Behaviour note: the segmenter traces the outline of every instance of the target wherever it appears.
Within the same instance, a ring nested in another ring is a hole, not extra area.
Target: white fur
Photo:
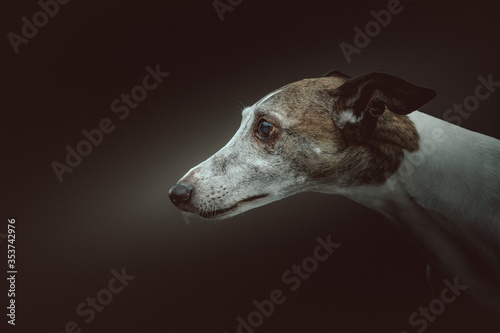
[[[358,117],[356,117],[351,109],[347,109],[339,113],[339,115],[338,122],[342,124],[349,123],[355,123],[359,121]]]
[[[419,151],[413,154],[407,153],[404,163],[401,167],[407,168],[410,163],[410,155],[421,155],[414,158],[424,161],[421,166],[416,166],[407,187],[408,193],[414,197],[420,205],[427,209],[440,212],[445,216],[464,223],[471,223],[475,221],[486,223],[495,221],[500,224],[500,155],[500,141],[488,136],[467,130],[419,112],[414,112],[409,117],[415,124],[421,139],[421,147]]]

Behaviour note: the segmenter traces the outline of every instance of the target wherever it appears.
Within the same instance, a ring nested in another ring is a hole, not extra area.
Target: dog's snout
[[[184,184],[175,184],[169,191],[169,197],[172,203],[177,206],[182,203],[187,204],[191,196],[192,189],[191,187]]]

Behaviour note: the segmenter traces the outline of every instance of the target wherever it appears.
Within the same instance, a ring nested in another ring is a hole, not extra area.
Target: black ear
[[[344,79],[347,80],[351,79],[351,77],[339,71],[335,70],[334,70],[322,75],[322,77],[339,77]]]
[[[422,87],[415,85],[395,76],[383,73],[371,73],[356,78],[350,79],[339,87],[330,93],[335,99],[333,118],[334,122],[339,128],[343,128],[346,123],[367,123],[375,124],[376,118],[384,113],[386,107],[392,112],[397,114],[404,115],[412,112],[426,104],[436,96],[436,92],[431,89]]]

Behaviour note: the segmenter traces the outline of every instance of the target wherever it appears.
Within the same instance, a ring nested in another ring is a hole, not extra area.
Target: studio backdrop
[[[183,214],[169,200],[168,190],[190,169],[213,155],[231,139],[241,123],[241,111],[283,85],[336,70],[353,77],[375,72],[388,73],[436,91],[438,96],[419,111],[462,127],[499,139],[500,69],[498,2],[439,2],[427,0],[327,1],[194,0],[190,1],[92,1],[44,0],[3,2],[0,11],[1,52],[2,168],[0,239],[2,332],[31,332],[240,333],[295,332],[306,333],[417,332],[498,332],[499,326],[461,295],[467,291],[455,288],[453,302],[436,301],[426,281],[426,257],[378,213],[341,196],[305,192],[217,222]]]

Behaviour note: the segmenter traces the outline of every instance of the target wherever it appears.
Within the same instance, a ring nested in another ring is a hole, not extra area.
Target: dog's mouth
[[[234,205],[228,208],[214,210],[212,211],[203,211],[198,213],[201,217],[206,218],[214,218],[222,216],[227,213],[231,211],[234,211],[240,204],[254,201],[268,196],[270,194],[260,194],[258,195],[252,196],[243,200],[240,201]]]

